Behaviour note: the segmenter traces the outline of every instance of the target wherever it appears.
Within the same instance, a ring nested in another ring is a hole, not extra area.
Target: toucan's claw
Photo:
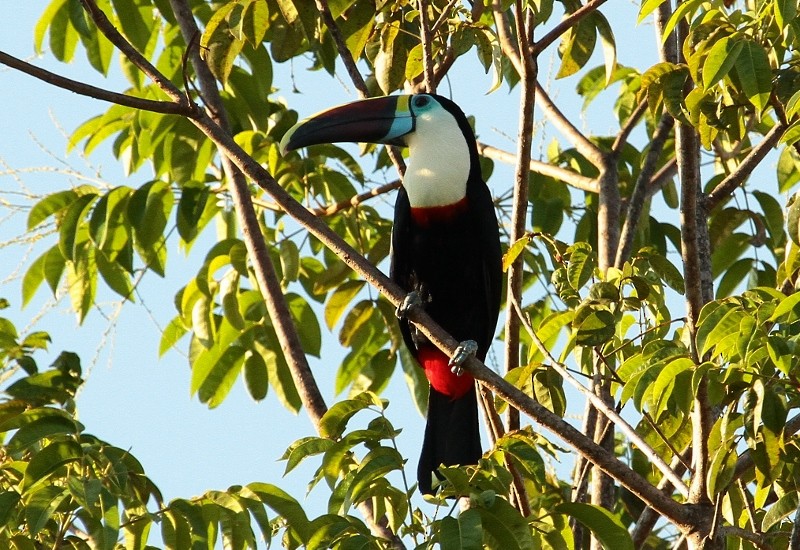
[[[471,356],[475,355],[478,350],[478,346],[476,342],[472,340],[466,340],[459,344],[450,360],[449,365],[451,368],[451,372],[458,376],[463,375],[464,371],[461,365]]]
[[[395,314],[398,319],[405,319],[410,310],[415,307],[424,307],[425,304],[430,301],[430,297],[424,289],[411,291],[407,294],[401,303],[396,309]]]

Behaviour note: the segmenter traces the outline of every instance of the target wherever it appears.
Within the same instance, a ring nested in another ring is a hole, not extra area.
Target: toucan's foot
[[[429,302],[430,299],[425,289],[411,291],[407,294],[401,303],[396,309],[395,314],[398,319],[405,319],[410,310],[415,307],[424,307],[425,303]]]
[[[478,346],[476,342],[472,340],[466,340],[459,344],[450,360],[449,365],[451,368],[451,372],[460,377],[465,372],[461,365],[471,356],[475,355],[478,350]]]

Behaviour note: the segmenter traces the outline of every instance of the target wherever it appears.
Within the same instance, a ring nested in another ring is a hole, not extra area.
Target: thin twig
[[[377,197],[397,189],[402,185],[399,179],[358,194],[348,199],[330,205],[309,209],[314,214],[320,216],[328,216],[333,215],[343,210],[356,207],[370,199]]]

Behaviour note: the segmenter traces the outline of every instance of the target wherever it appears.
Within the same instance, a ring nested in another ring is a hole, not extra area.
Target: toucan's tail
[[[433,483],[439,465],[463,465],[476,464],[482,453],[481,447],[476,393],[474,385],[460,398],[454,399],[430,387],[427,421],[417,474],[419,490],[424,494],[434,494]]]

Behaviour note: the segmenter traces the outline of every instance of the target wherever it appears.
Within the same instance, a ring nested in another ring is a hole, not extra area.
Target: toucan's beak
[[[280,143],[282,153],[315,144],[342,142],[361,142],[404,145],[402,137],[414,130],[414,119],[409,107],[409,95],[400,95],[374,98],[353,102],[324,111],[299,122],[286,133]]]

